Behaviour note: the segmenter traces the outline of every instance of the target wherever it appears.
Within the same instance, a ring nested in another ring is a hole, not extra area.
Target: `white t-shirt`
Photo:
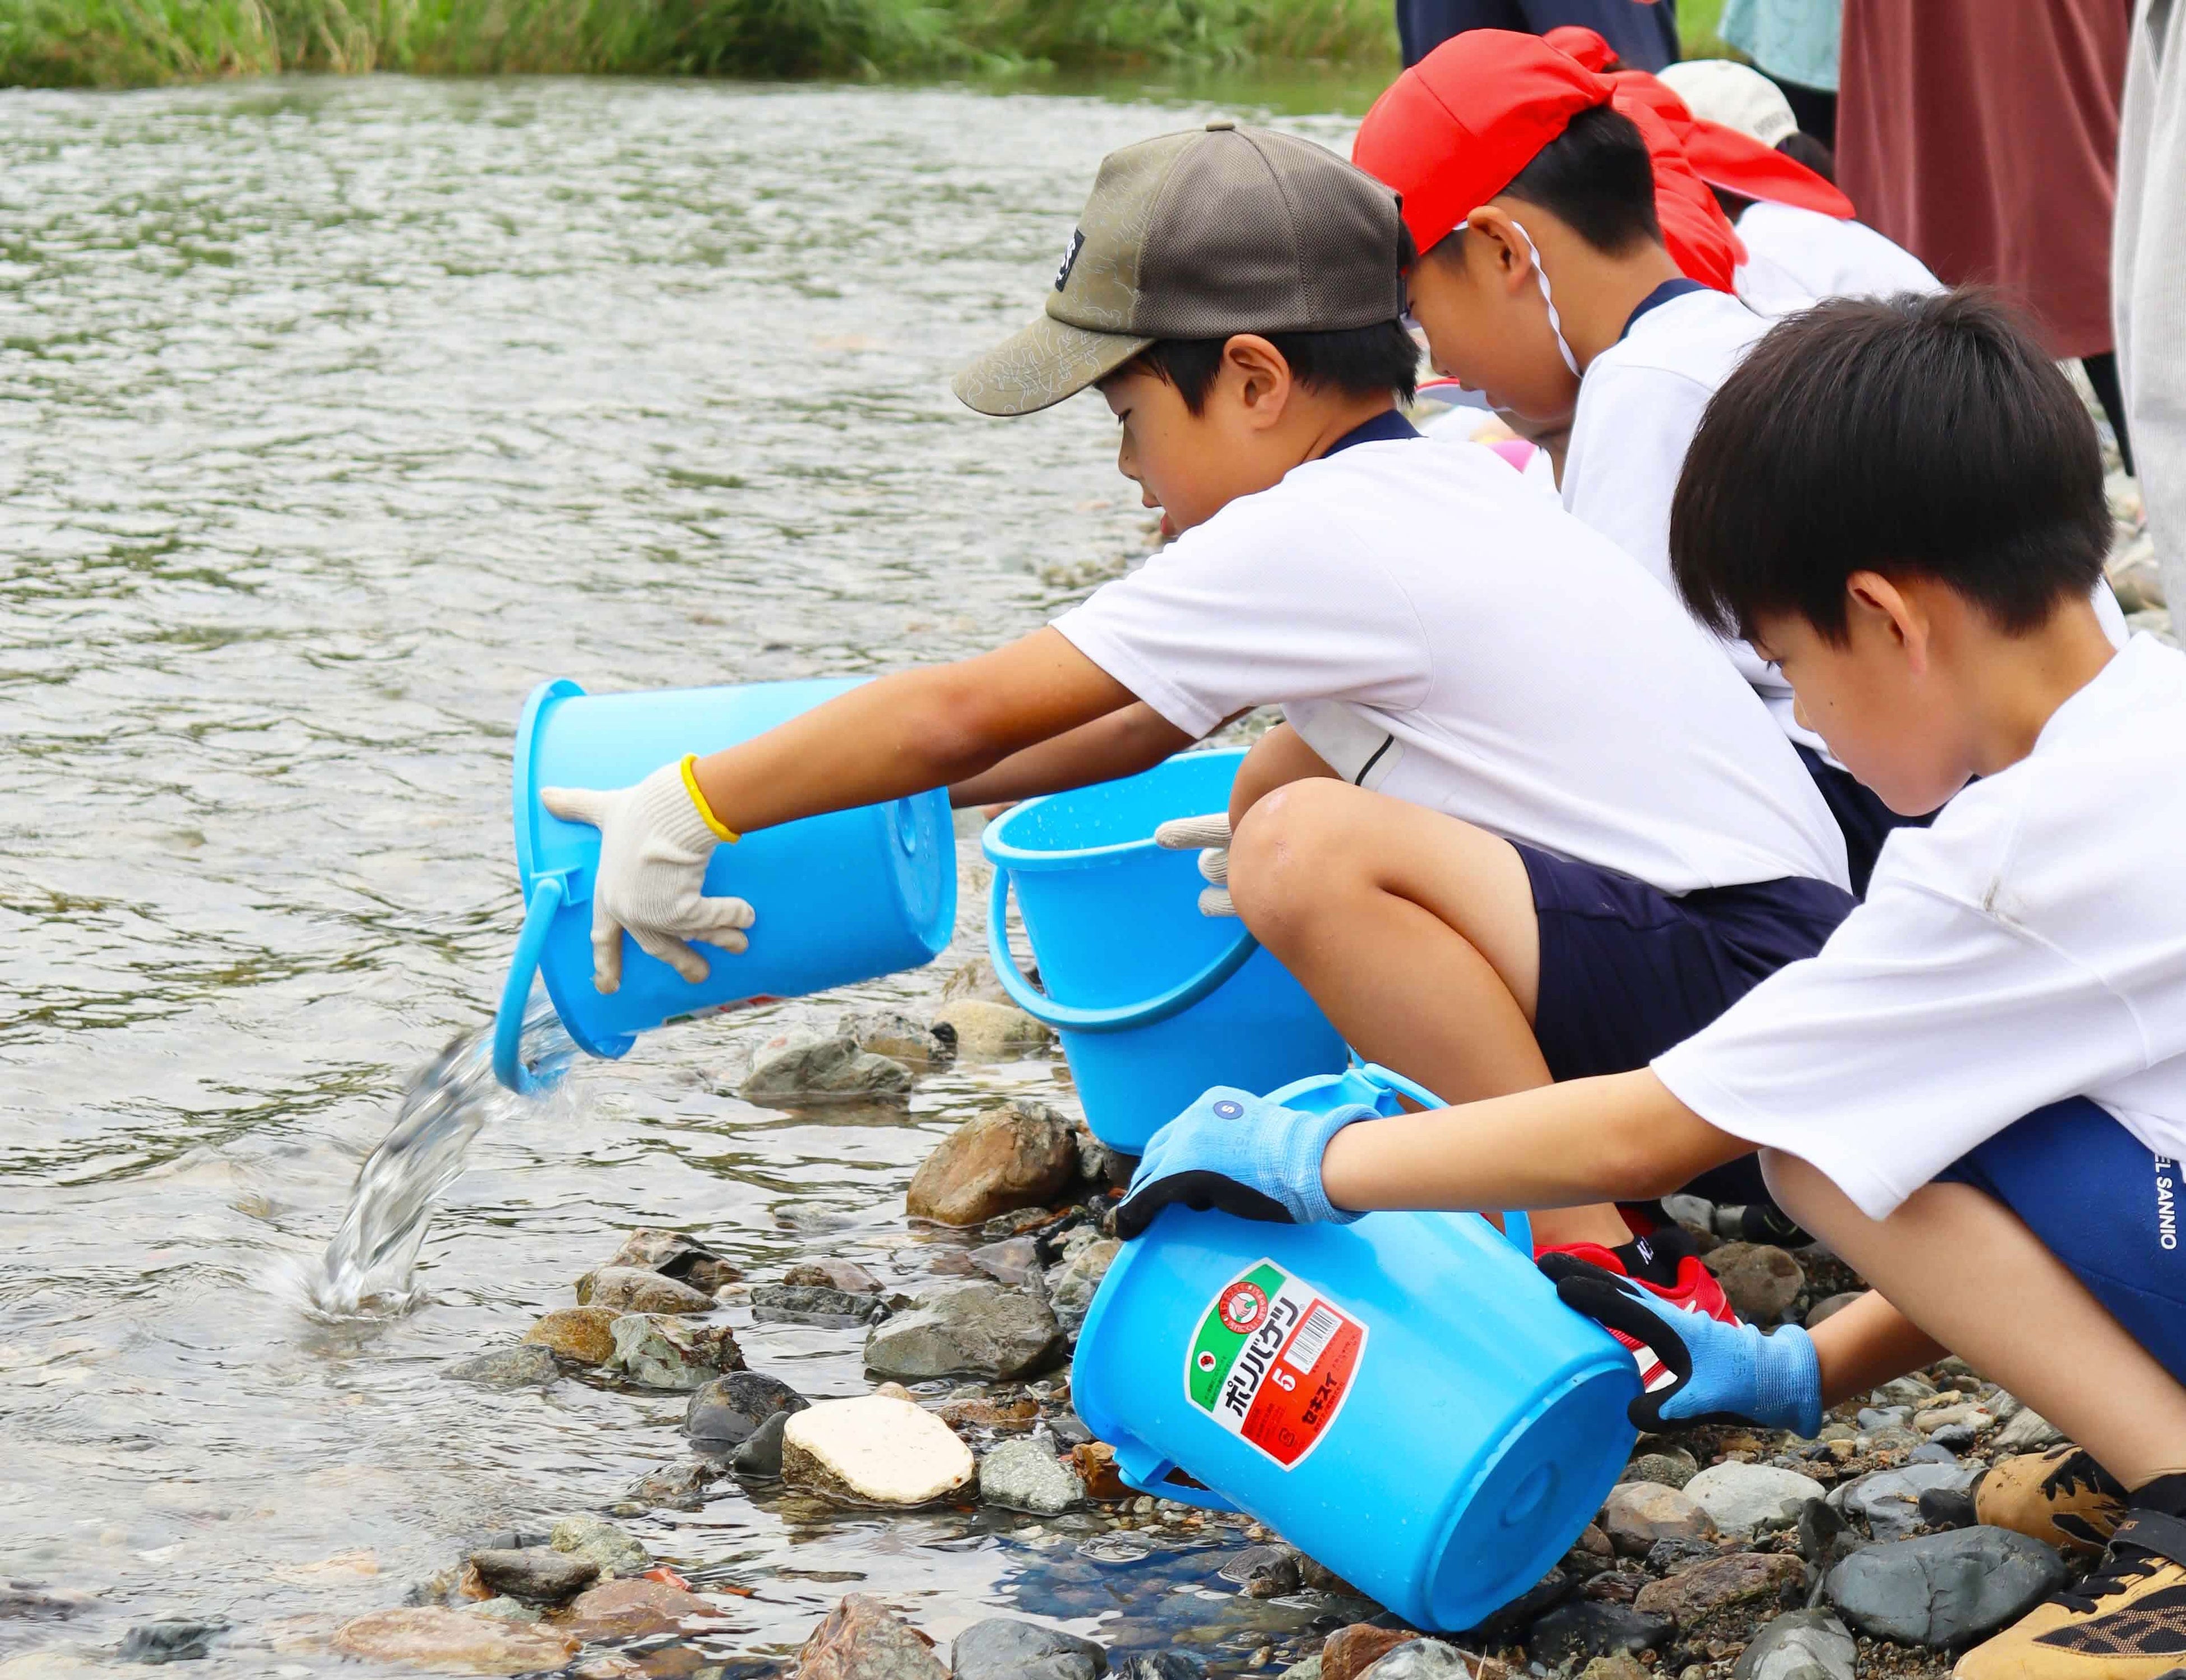
[[[1739,296],[1754,310],[1773,319],[1802,309],[1820,300],[1841,297],[1879,298],[1907,292],[1931,293],[1944,289],[1941,282],[1918,258],[1864,224],[1794,206],[1757,201],[1740,215],[1736,228],[1748,251],[1748,261],[1738,269],[1733,281]]]
[[[1199,736],[1243,708],[1279,702],[1309,745],[1348,780],[1552,853],[1623,871],[1672,893],[1796,876],[1847,884],[1842,838],[1808,776],[1752,694],[1673,598],[1486,448],[1411,438],[1359,444],[1295,468],[1275,488],[1238,500],[1054,622],[1072,644],[1180,730]]]
[[[1654,1061],[1655,1072],[1681,1101],[1718,1128],[1808,1160],[1875,1218],[1883,1218],[1943,1168],[2031,1111],[2073,1095],[2092,1098],[2158,1156],[2186,1158],[2186,656],[2142,634],[2053,714],[2027,759],[1959,792],[1929,829],[1894,832],[1883,848],[1867,896],[1815,957],[1780,969],[1710,1026]]]

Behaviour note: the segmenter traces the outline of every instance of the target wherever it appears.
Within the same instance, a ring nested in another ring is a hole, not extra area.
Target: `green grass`
[[[516,71],[753,76],[830,76],[1140,64],[1235,66],[1270,59],[1394,65],[1394,34],[1388,0],[0,0],[0,84],[114,87],[299,70],[360,72],[378,69],[462,74]]]
[[[1684,53],[1688,58],[1736,56],[1731,48],[1720,38],[1718,30],[1725,0],[1679,0],[1679,23]]]

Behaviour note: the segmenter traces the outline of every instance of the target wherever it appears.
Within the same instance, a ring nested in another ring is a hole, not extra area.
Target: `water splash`
[[[470,1142],[489,1118],[536,1109],[543,1099],[518,1096],[501,1085],[493,1075],[491,1024],[458,1036],[412,1076],[404,1091],[394,1125],[360,1170],[345,1216],[316,1270],[305,1280],[305,1294],[318,1313],[330,1317],[379,1316],[406,1311],[419,1297],[411,1279],[433,1209],[440,1195],[461,1172]],[[522,1029],[524,1059],[544,1087],[556,1084],[577,1051],[542,993],[534,992]]]

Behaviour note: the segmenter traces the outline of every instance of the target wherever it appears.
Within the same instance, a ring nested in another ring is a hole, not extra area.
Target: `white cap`
[[[1659,78],[1673,90],[1696,117],[1740,132],[1773,148],[1798,128],[1787,98],[1772,81],[1752,68],[1729,59],[1706,59],[1676,62],[1659,71]]]

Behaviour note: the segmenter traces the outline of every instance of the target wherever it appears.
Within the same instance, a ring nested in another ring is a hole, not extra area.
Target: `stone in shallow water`
[[[1723,1533],[1742,1537],[1760,1529],[1787,1526],[1806,1500],[1824,1498],[1826,1491],[1819,1482],[1797,1472],[1772,1465],[1729,1461],[1700,1471],[1687,1482],[1684,1493],[1705,1510]],[[1794,1508],[1788,1520],[1783,1509],[1787,1504]]]
[[[681,1392],[694,1391],[721,1374],[744,1369],[744,1359],[732,1331],[726,1325],[693,1324],[684,1319],[663,1314],[631,1313],[616,1318],[610,1327],[615,1351],[606,1364],[608,1369],[621,1371],[642,1386]]]
[[[1320,1655],[1324,1680],[1356,1680],[1395,1648],[1421,1637],[1415,1629],[1384,1627],[1372,1623],[1355,1623],[1331,1632],[1324,1641]]]
[[[855,1294],[826,1285],[755,1285],[750,1291],[750,1303],[755,1320],[764,1323],[787,1322],[841,1329],[878,1323],[890,1314],[886,1302],[877,1294]]]
[[[2066,1571],[2056,1552],[2039,1542],[1994,1526],[1979,1526],[1871,1546],[1852,1554],[1830,1571],[1824,1590],[1848,1623],[1860,1632],[1909,1644],[1954,1645],[1985,1636],[2010,1624],[2065,1582]]]
[[[768,1416],[748,1438],[736,1446],[728,1457],[729,1467],[740,1475],[760,1480],[778,1480],[782,1474],[783,1438],[791,1413],[780,1410]]]
[[[852,1039],[861,1050],[910,1065],[914,1069],[938,1069],[953,1063],[958,1051],[956,1031],[937,1032],[926,1024],[897,1011],[862,1012],[845,1017],[839,1024],[838,1033]]]
[[[743,1276],[739,1269],[726,1257],[682,1233],[659,1228],[636,1228],[631,1232],[615,1255],[603,1263],[603,1268],[625,1267],[651,1270],[684,1282],[709,1293]]]
[[[1126,1658],[1112,1671],[1115,1680],[1201,1680],[1206,1672],[1204,1662],[1195,1656],[1174,1650],[1152,1655],[1141,1655]]]
[[[1012,1618],[995,1618],[973,1624],[956,1637],[952,1648],[952,1680],[1093,1680],[1106,1669],[1106,1655],[1097,1644],[1058,1630]]]
[[[696,1510],[704,1503],[705,1491],[725,1475],[720,1465],[702,1459],[695,1459],[650,1471],[633,1483],[625,1494],[626,1499],[645,1506]]]
[[[720,1609],[707,1600],[662,1582],[635,1578],[608,1582],[582,1594],[570,1608],[569,1632],[587,1642],[614,1638],[648,1638],[681,1630],[688,1622],[720,1616]]]
[[[1257,1599],[1274,1599],[1297,1592],[1301,1585],[1298,1553],[1290,1546],[1276,1544],[1251,1547],[1230,1560],[1219,1571],[1220,1577],[1241,1587],[1246,1596]]]
[[[1477,1660],[1470,1660],[1454,1646],[1432,1638],[1415,1638],[1395,1648],[1365,1671],[1360,1680],[1472,1680],[1479,1667]]]
[[[798,1264],[788,1270],[782,1280],[786,1285],[830,1288],[854,1295],[877,1294],[882,1291],[881,1281],[872,1272],[854,1261],[840,1258],[827,1258]]]
[[[1075,1474],[1062,1466],[1048,1447],[1032,1440],[1014,1440],[998,1445],[980,1462],[978,1476],[981,1498],[988,1504],[1045,1515],[1058,1515],[1083,1502],[1085,1492]]]
[[[899,1100],[907,1095],[912,1083],[912,1070],[896,1061],[861,1050],[855,1039],[839,1033],[822,1034],[807,1028],[793,1028],[761,1045],[737,1094],[744,1101],[771,1106],[832,1102]]]
[[[799,1680],[949,1680],[948,1672],[934,1655],[929,1639],[899,1619],[878,1600],[862,1593],[848,1594],[816,1629],[800,1649],[795,1672]]]
[[[418,1606],[378,1610],[344,1623],[332,1639],[335,1649],[358,1658],[423,1668],[440,1674],[513,1675],[560,1667],[579,1651],[578,1641],[546,1627],[527,1627],[440,1606]]]
[[[536,1322],[524,1337],[524,1342],[545,1347],[557,1355],[582,1364],[597,1366],[614,1356],[614,1347],[611,1327],[618,1312],[604,1307],[582,1306],[549,1312]]]
[[[505,1390],[545,1386],[558,1380],[562,1371],[552,1348],[541,1343],[525,1341],[492,1347],[448,1368],[446,1375],[451,1380],[466,1381],[492,1389]]]
[[[1114,1238],[1096,1238],[1081,1246],[1048,1273],[1046,1282],[1051,1306],[1058,1319],[1073,1339],[1080,1328],[1100,1285],[1122,1247]]]
[[[618,1313],[685,1314],[709,1313],[716,1305],[711,1296],[692,1286],[654,1272],[632,1268],[607,1267],[586,1274],[575,1285],[580,1305],[609,1308]]]
[[[810,1403],[787,1384],[763,1374],[747,1370],[734,1373],[708,1383],[694,1392],[687,1411],[686,1429],[694,1441],[716,1445],[732,1445],[749,1438],[765,1420],[776,1413],[800,1411]]]
[[[868,1335],[865,1352],[866,1365],[880,1375],[914,1380],[956,1374],[1006,1380],[1036,1372],[1061,1351],[1064,1342],[1059,1324],[1047,1305],[1026,1294],[984,1280],[936,1288],[920,1298],[916,1308],[888,1319]]]
[[[910,1215],[959,1226],[975,1225],[1017,1209],[1044,1207],[1074,1183],[1079,1165],[1074,1129],[1065,1116],[1044,1104],[1021,1100],[976,1115],[961,1123],[922,1162],[907,1190],[906,1205]]]
[[[908,1507],[927,1504],[955,1493],[971,1482],[977,1470],[971,1452],[947,1425],[915,1403],[876,1396],[820,1403],[790,1417],[783,1435],[782,1479],[790,1484],[850,1503]]]
[[[595,1560],[550,1548],[484,1549],[472,1553],[469,1560],[484,1585],[497,1594],[540,1603],[558,1603],[573,1597],[598,1579],[601,1567]]]
[[[974,1267],[980,1272],[1008,1287],[1022,1287],[1043,1275],[1038,1240],[1029,1235],[1019,1235],[972,1249],[968,1257]]]
[[[614,1525],[587,1514],[565,1517],[553,1525],[549,1543],[555,1550],[592,1561],[605,1577],[639,1574],[651,1565],[651,1555],[640,1542]]]
[[[131,1663],[160,1665],[175,1661],[202,1660],[207,1656],[211,1642],[227,1629],[227,1623],[186,1620],[162,1620],[132,1626],[122,1641],[117,1660]]]
[[[1052,1043],[1054,1035],[1045,1026],[1012,1004],[964,996],[944,1004],[933,1016],[933,1029],[938,1033],[944,1027],[954,1034],[958,1058],[970,1062],[995,1062],[1040,1052]]]

